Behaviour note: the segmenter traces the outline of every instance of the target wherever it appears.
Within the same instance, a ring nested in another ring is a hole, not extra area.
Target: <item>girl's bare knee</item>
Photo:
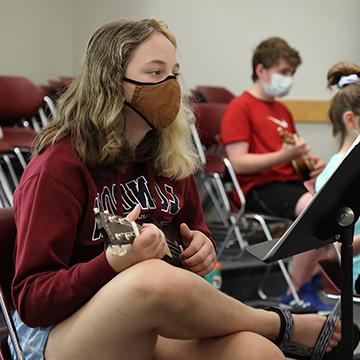
[[[197,275],[182,269],[176,268],[161,260],[149,260],[135,265],[117,276],[107,285],[103,288],[111,288],[109,292],[113,296],[118,292],[122,294],[125,292],[136,299],[142,299],[148,302],[150,301],[157,306],[164,306],[168,304],[183,304],[182,299],[186,297],[189,301],[189,295],[194,285],[194,281]]]

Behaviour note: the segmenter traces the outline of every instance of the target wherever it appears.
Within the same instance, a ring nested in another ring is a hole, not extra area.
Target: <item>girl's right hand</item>
[[[143,224],[139,234],[128,248],[126,254],[121,256],[112,254],[111,247],[106,248],[106,256],[110,265],[116,272],[120,272],[125,269],[139,262],[150,259],[161,259],[166,255],[167,247],[165,236],[161,230],[153,224]],[[138,204],[125,218],[129,221],[135,221],[138,217],[140,215],[141,209]]]

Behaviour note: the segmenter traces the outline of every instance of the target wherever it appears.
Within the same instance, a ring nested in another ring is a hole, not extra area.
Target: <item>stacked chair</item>
[[[11,316],[13,309],[11,294],[11,283],[14,269],[13,256],[16,233],[12,204],[13,192],[18,184],[22,173],[29,160],[31,147],[35,136],[48,121],[44,108],[44,101],[45,91],[26,78],[18,76],[0,76],[0,235],[0,304],[5,327],[0,328],[0,360],[6,360],[11,359],[8,343],[8,335],[12,343],[17,359],[24,359]]]
[[[51,79],[45,84],[41,85],[42,90],[46,93],[44,100],[47,104],[51,113],[54,113],[55,110],[54,105],[59,97],[65,92],[71,83],[74,79],[73,77],[67,76],[59,76],[59,77],[55,79]]]
[[[14,76],[0,76],[0,207],[12,206],[12,194],[29,159],[30,151],[35,135],[48,121],[42,106],[44,102],[43,98],[45,94],[43,90],[24,77]]]
[[[331,299],[339,299],[341,296],[341,256],[339,251],[336,247],[334,243],[331,244],[338,258],[334,259],[329,259],[325,258],[318,261],[319,266],[322,277],[323,288],[323,292],[325,296]],[[360,294],[353,294],[353,303],[360,303]]]
[[[197,100],[199,102],[222,103],[226,104],[230,102],[234,97],[234,94],[224,87],[220,86],[200,85],[202,86],[198,86],[193,90],[192,91],[194,96]]]
[[[46,88],[37,86],[28,79],[20,76],[0,76],[0,306],[5,324],[0,330],[0,360],[12,360],[8,344],[8,337],[13,345],[16,358],[20,360],[24,358],[12,319],[13,305],[11,295],[11,284],[14,273],[13,259],[16,233],[12,203],[13,192],[18,184],[21,175],[29,160],[31,147],[35,136],[48,121],[48,114],[54,113],[54,103],[47,93]],[[67,83],[71,80],[66,78],[59,80],[61,84]],[[57,82],[55,86],[60,86]]]
[[[10,360],[11,359],[8,343],[8,335],[10,338],[12,343],[18,360],[24,359],[15,329],[13,323],[11,315],[13,309],[11,295],[11,282],[13,277],[14,271],[13,257],[16,233],[16,228],[14,220],[13,209],[10,207],[6,208],[0,208],[0,232],[1,236],[0,243],[0,304],[6,327],[0,328],[0,360]]]
[[[193,138],[198,152],[202,167],[198,175],[201,194],[206,193],[202,197],[203,205],[208,224],[217,242],[218,248],[218,260],[229,259],[226,250],[232,248],[230,259],[238,261],[244,253],[244,249],[254,237],[258,238],[262,241],[273,240],[272,228],[274,224],[282,226],[284,230],[292,223],[289,219],[270,216],[258,213],[250,213],[246,211],[246,200],[231,164],[224,152],[220,137],[220,125],[222,116],[226,108],[226,103],[210,103],[202,102],[192,104],[196,122],[192,129]],[[293,295],[296,302],[300,305],[300,300],[283,261],[277,261],[286,282]],[[262,288],[272,265],[268,265],[263,279],[258,289],[258,294],[264,300],[268,299]],[[233,188],[241,200],[240,207],[236,206],[232,200]],[[209,201],[217,213],[216,217],[209,215]],[[239,251],[234,255],[233,248],[237,243]]]

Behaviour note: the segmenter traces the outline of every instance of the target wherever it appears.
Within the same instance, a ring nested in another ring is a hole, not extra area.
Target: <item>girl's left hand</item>
[[[199,275],[204,275],[211,271],[215,265],[216,259],[216,254],[213,243],[211,241],[206,235],[201,232],[197,230],[190,230],[188,226],[184,222],[180,226],[180,231],[184,245],[187,247],[181,254],[181,258],[184,265],[187,269]]]
[[[323,170],[326,165],[326,162],[320,159],[319,157],[315,156],[309,156],[309,158],[313,165],[313,169],[310,173],[310,178],[314,178],[320,174]]]

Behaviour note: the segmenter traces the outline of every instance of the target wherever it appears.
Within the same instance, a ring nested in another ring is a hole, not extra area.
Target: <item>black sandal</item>
[[[290,341],[293,335],[294,329],[294,321],[291,312],[287,309],[272,307],[265,309],[276,312],[279,316],[281,322],[279,336],[274,342],[283,351],[284,355],[298,359],[322,360],[321,359],[333,358],[333,351],[336,349],[337,354],[341,346],[337,345],[331,352],[325,354],[326,349],[330,341],[338,320],[340,319],[340,301],[338,301],[332,312],[327,318],[321,330],[317,340],[315,346],[311,348],[305,346],[292,343]]]

